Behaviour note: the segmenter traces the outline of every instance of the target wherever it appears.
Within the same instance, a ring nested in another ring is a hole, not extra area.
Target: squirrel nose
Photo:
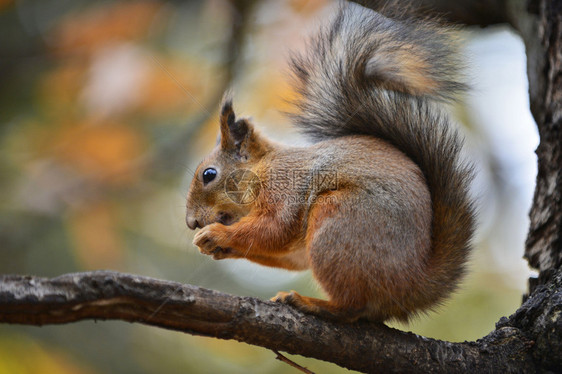
[[[189,228],[193,230],[199,227],[200,229],[201,225],[200,224],[194,217],[190,216],[186,216],[186,223]]]

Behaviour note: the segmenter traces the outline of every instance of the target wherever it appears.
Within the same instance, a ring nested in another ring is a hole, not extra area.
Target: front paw
[[[237,253],[230,248],[228,248],[216,247],[212,253],[211,254],[211,255],[214,260],[218,260],[230,258],[236,258],[240,257],[236,254]]]
[[[202,254],[213,256],[213,259],[217,260],[234,257],[234,251],[226,246],[221,246],[221,239],[222,235],[219,231],[218,224],[212,224],[201,229],[194,237],[193,244],[197,246]]]
[[[209,228],[211,226],[206,226],[196,233],[194,237],[193,244],[199,248],[199,250],[202,254],[211,255],[215,252],[215,250],[218,246],[215,239],[213,234]]]

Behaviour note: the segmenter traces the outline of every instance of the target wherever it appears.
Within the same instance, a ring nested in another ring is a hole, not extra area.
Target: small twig
[[[286,363],[291,366],[304,373],[309,374],[314,374],[314,372],[313,372],[308,369],[304,367],[299,365],[293,361],[289,359],[276,350],[271,350],[277,355],[276,359]]]

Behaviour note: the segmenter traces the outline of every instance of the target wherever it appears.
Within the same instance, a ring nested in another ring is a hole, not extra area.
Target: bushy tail
[[[296,104],[299,110],[293,117],[295,124],[316,140],[360,134],[373,136],[387,140],[411,158],[424,173],[432,198],[433,212],[432,235],[432,251],[428,272],[430,278],[425,297],[428,305],[437,302],[455,288],[464,268],[469,252],[474,223],[474,209],[468,190],[472,176],[471,167],[460,160],[462,141],[439,109],[440,102],[453,99],[456,93],[464,89],[464,85],[456,80],[459,63],[455,47],[454,30],[437,26],[429,21],[392,20],[372,11],[355,6],[346,6],[341,8],[333,23],[313,39],[304,54],[293,58],[292,66],[300,96]]]

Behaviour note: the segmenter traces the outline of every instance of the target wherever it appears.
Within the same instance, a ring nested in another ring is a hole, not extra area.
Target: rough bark
[[[115,319],[141,323],[194,334],[226,339],[232,339],[276,350],[326,360],[347,368],[367,372],[452,373],[477,372],[532,372],[535,368],[534,345],[518,325],[534,327],[540,319],[553,316],[557,308],[562,308],[562,294],[557,290],[545,289],[540,298],[529,299],[523,308],[539,310],[532,320],[520,319],[517,314],[512,318],[503,322],[500,328],[477,342],[452,343],[430,339],[394,329],[381,324],[360,323],[354,324],[335,324],[301,313],[286,305],[245,297],[233,296],[193,286],[132,275],[101,271],[99,272],[70,274],[50,279],[26,276],[3,276],[0,280],[0,322],[35,325],[67,323],[87,319]],[[554,298],[551,292],[558,292],[558,305],[549,305]],[[548,332],[541,336],[548,342]],[[544,315],[547,310],[552,313]]]
[[[562,120],[562,0],[551,1],[543,0],[530,2],[526,8],[529,12],[524,16],[512,18],[512,23],[519,31],[525,43],[527,52],[530,100],[531,110],[537,123],[540,137],[540,144],[536,152],[538,159],[538,173],[534,199],[530,215],[531,220],[525,254],[531,266],[540,270],[539,284],[546,284],[556,269],[560,269],[562,262],[562,244],[561,240],[562,228],[562,175],[561,171],[562,159],[562,134],[561,130]],[[534,282],[531,286],[531,292],[534,287]],[[522,10],[518,14],[526,14]]]
[[[541,142],[537,151],[539,166],[535,196],[531,213],[531,224],[525,255],[531,265],[540,271],[538,279],[533,281],[526,302],[510,317],[501,319],[492,333],[476,342],[452,343],[425,338],[379,325],[363,323],[348,325],[335,324],[302,314],[289,307],[251,298],[241,298],[195,287],[130,275],[105,272],[72,274],[50,279],[19,276],[0,277],[0,322],[36,325],[71,322],[86,319],[118,319],[224,339],[231,339],[333,362],[345,367],[367,372],[562,372],[562,251],[561,247],[562,217],[561,143],[562,99],[562,6],[560,0],[528,0],[459,1],[419,0],[420,9],[434,9],[449,21],[483,25],[507,21],[522,35],[527,49],[531,108],[539,130]],[[371,6],[377,8],[382,2],[370,1]]]

